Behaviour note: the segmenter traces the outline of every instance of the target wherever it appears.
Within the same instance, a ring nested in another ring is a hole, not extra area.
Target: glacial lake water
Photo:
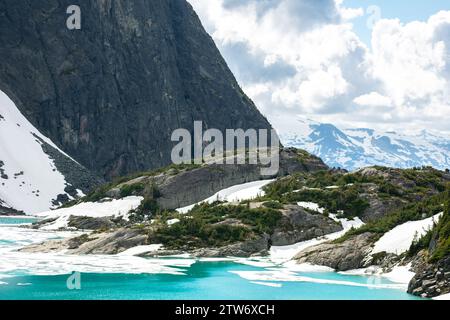
[[[12,217],[4,216],[0,216],[0,225],[15,225],[32,223],[37,221],[37,218],[31,217],[11,216]]]
[[[172,267],[178,274],[158,273],[146,274],[106,273],[79,273],[80,288],[70,290],[66,284],[70,273],[55,275],[41,275],[33,274],[33,265],[27,270],[23,266],[17,269],[7,263],[15,263],[9,257],[9,252],[27,243],[27,239],[14,236],[15,229],[21,232],[20,228],[13,227],[12,218],[1,218],[0,223],[0,299],[10,300],[19,299],[61,299],[65,300],[102,299],[195,299],[220,299],[231,300],[242,299],[246,300],[257,299],[265,300],[276,299],[296,300],[301,299],[329,299],[358,300],[375,299],[406,300],[418,298],[408,294],[396,284],[384,278],[340,274],[333,272],[296,272],[287,270],[281,266],[255,266],[232,261],[195,261],[190,265],[180,265]],[[70,266],[75,272],[83,268],[78,263]],[[110,258],[107,263],[114,263],[114,258]],[[14,224],[25,223],[19,219]]]

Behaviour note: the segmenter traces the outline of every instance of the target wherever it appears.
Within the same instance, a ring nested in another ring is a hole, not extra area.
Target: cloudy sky
[[[193,5],[206,29],[212,36],[244,90],[255,102],[263,114],[278,127],[282,126],[283,120],[299,115],[345,127],[366,127],[388,130],[414,131],[429,128],[450,134],[450,1],[446,0],[252,0],[187,0]]]

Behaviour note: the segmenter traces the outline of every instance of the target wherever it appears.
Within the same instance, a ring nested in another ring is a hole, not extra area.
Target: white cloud
[[[372,42],[373,50],[373,75],[384,82],[389,95],[393,97],[396,103],[400,105],[410,100],[416,100],[427,98],[445,89],[446,81],[440,74],[446,64],[446,48],[443,41],[435,41],[433,37],[436,26],[436,17],[432,16],[428,22],[413,22],[403,26],[399,20],[380,20],[374,27]],[[448,15],[448,25],[450,28],[450,11]]]
[[[335,0],[336,5],[339,13],[343,20],[344,20],[348,21],[364,15],[364,9],[360,7],[361,8],[347,8],[343,6],[343,4],[344,0]]]
[[[354,99],[353,102],[361,106],[368,106],[372,107],[383,106],[391,106],[392,102],[390,98],[382,95],[380,93],[376,92],[370,92],[372,93],[362,95]]]
[[[383,83],[384,94],[390,97],[396,109],[396,115],[395,120],[413,125],[420,123],[429,127],[437,127],[443,130],[449,130],[448,123],[450,123],[450,74],[448,70],[450,62],[450,40],[448,36],[450,32],[450,11],[442,11],[430,17],[426,22],[415,21],[404,25],[398,20],[380,20],[374,27],[372,40],[373,52],[373,58],[372,75]]]
[[[243,88],[256,103],[262,112],[269,117],[280,113],[314,115],[317,120],[330,119],[341,124],[356,123],[366,126],[385,128],[397,125],[414,128],[429,126],[447,131],[450,120],[450,11],[443,11],[430,17],[428,21],[403,24],[398,20],[382,19],[374,25],[371,50],[356,35],[350,20],[364,14],[363,8],[346,8],[342,0],[207,0],[190,0],[203,22],[227,60]]]
[[[349,85],[347,81],[343,77],[340,67],[336,65],[333,65],[325,70],[319,70],[311,74],[306,80],[301,83],[298,91],[300,104],[307,108],[313,109],[322,107],[329,99],[343,95],[347,92]]]

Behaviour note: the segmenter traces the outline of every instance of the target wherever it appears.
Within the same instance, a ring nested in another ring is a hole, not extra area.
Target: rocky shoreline
[[[342,230],[342,226],[335,221],[322,215],[313,214],[298,206],[290,205],[282,209],[282,217],[272,234],[253,235],[250,239],[218,247],[188,247],[180,249],[161,249],[156,252],[150,252],[146,256],[161,256],[188,253],[193,256],[204,257],[221,257],[232,256],[239,257],[266,256],[271,246],[286,246],[309,240]],[[98,218],[71,216],[68,224],[69,230],[88,232],[83,236],[70,239],[58,240],[53,240],[39,244],[29,246],[21,249],[22,252],[51,252],[67,250],[69,254],[117,254],[134,247],[144,245],[149,245],[155,228],[150,222],[145,228],[142,224],[138,227],[128,226],[124,220],[111,217],[102,217]],[[44,219],[31,226],[36,229],[42,228],[54,222],[54,219]],[[241,223],[238,221],[224,220],[227,225]]]

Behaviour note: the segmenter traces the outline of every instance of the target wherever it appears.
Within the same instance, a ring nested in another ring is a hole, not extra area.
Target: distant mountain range
[[[357,128],[349,129],[339,128],[333,124],[321,123],[308,119],[298,118],[290,124],[289,129],[280,130],[280,138],[285,145],[304,149],[320,157],[331,167],[338,167],[353,170],[363,167],[374,165],[378,165],[401,168],[406,168],[424,166],[432,166],[439,169],[445,169],[450,168],[450,138],[425,130],[421,131],[414,135],[409,135],[396,132],[383,132],[366,128]]]

